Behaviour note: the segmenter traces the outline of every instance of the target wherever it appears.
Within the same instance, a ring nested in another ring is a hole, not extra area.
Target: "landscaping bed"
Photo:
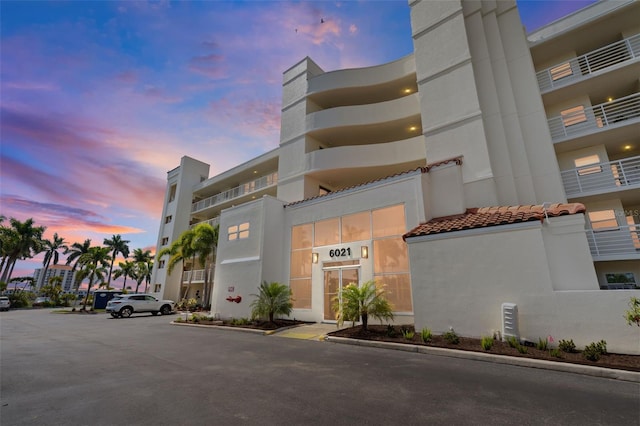
[[[215,320],[208,317],[203,317],[196,315],[195,318],[191,317],[186,321],[181,318],[176,319],[175,322],[187,324],[193,324],[213,326],[219,326],[245,328],[268,331],[300,325],[307,324],[310,323],[298,320],[280,319],[274,319],[273,324],[268,321],[258,320],[239,319],[223,320]]]
[[[525,346],[526,353],[522,353],[517,349],[502,341],[494,340],[490,349],[485,351],[482,347],[481,339],[477,338],[459,337],[459,343],[453,344],[446,341],[442,335],[433,335],[428,343],[424,343],[419,332],[414,334],[411,338],[405,338],[401,331],[401,327],[409,333],[414,332],[414,326],[397,326],[392,330],[385,325],[369,325],[367,331],[363,331],[360,326],[342,329],[329,333],[330,336],[404,344],[409,344],[445,348],[516,357],[522,357],[552,361],[619,369],[640,372],[640,355],[630,355],[610,353],[603,354],[598,361],[586,360],[581,352],[559,352],[559,357],[551,355],[550,350],[541,350],[533,346]]]

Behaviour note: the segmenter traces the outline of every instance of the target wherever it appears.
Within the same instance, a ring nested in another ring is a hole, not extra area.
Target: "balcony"
[[[640,259],[640,224],[626,226],[621,226],[615,229],[594,231],[593,229],[587,229],[587,238],[592,256],[595,261],[627,260]]]
[[[205,269],[200,269],[198,270],[194,270],[184,271],[182,275],[182,284],[188,284],[191,277],[191,283],[193,284],[200,283],[204,283],[205,279]],[[209,269],[208,282],[212,282],[213,274],[213,269]]]
[[[220,218],[218,217],[216,217],[211,219],[195,223],[191,225],[190,224],[190,229],[194,228],[198,225],[202,223],[207,223],[213,227],[219,225]]]
[[[541,92],[549,91],[558,87],[564,86],[603,70],[626,61],[636,59],[640,57],[640,34],[635,35],[593,51],[568,61],[553,66],[537,73],[538,84]]]
[[[628,96],[588,108],[578,106],[562,112],[560,116],[548,119],[548,124],[553,142],[586,134],[597,132],[611,127],[640,122],[640,93],[635,93]]]
[[[219,204],[256,192],[277,184],[278,178],[277,172],[273,173],[251,181],[230,189],[207,198],[199,201],[192,204],[192,208],[191,212],[194,213]]]
[[[605,163],[590,164],[586,166],[561,172],[563,183],[567,197],[572,198],[628,189],[633,189],[640,188],[640,156],[636,156],[616,161]]]

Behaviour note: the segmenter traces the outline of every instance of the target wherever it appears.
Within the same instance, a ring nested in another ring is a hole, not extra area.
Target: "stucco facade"
[[[189,227],[204,221],[221,228],[214,270],[202,271],[197,263],[168,275],[160,258],[154,267],[152,288],[159,296],[177,299],[201,294],[203,273],[214,276],[211,299],[201,301],[220,317],[249,317],[252,297],[261,281],[288,283],[294,294],[294,318],[312,321],[332,321],[331,301],[349,281],[362,283],[372,279],[384,284],[397,309],[395,321],[442,331],[452,327],[462,335],[479,336],[501,329],[501,303],[517,303],[521,336],[530,339],[547,336],[573,339],[580,345],[605,338],[612,350],[638,353],[638,331],[627,326],[622,318],[629,296],[640,297],[640,76],[640,19],[640,1],[604,1],[577,12],[526,36],[514,1],[410,1],[414,54],[377,66],[326,72],[308,56],[283,73],[280,147],[216,176],[208,177],[208,165],[186,157],[169,175],[157,250],[166,247]],[[426,236],[410,233],[419,226],[492,206],[547,206],[554,204],[574,207],[569,215]]]

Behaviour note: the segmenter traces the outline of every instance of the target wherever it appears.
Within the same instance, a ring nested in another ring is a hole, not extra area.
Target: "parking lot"
[[[127,319],[114,319],[105,314],[87,315],[52,314],[48,309],[4,312],[0,314],[1,397],[0,420],[1,425],[205,425],[292,425],[537,424],[638,424],[640,417],[640,388],[638,384],[563,373],[427,355],[252,334],[234,331],[173,326],[169,323],[175,316],[140,315]]]

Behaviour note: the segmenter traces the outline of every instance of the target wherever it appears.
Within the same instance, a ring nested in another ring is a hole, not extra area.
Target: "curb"
[[[543,369],[573,373],[604,378],[640,383],[640,373],[638,372],[576,364],[549,361],[526,358],[518,358],[484,353],[415,345],[352,339],[340,337],[327,336],[325,340],[332,343],[397,350],[408,352],[413,352],[438,356],[450,357],[526,367]]]
[[[296,325],[274,330],[263,330],[247,328],[239,327],[231,327],[219,325],[208,325],[194,324],[184,323],[172,321],[170,324],[174,325],[192,327],[207,328],[214,329],[229,330],[256,334],[263,335],[272,335],[292,328],[299,327],[299,325]]]

